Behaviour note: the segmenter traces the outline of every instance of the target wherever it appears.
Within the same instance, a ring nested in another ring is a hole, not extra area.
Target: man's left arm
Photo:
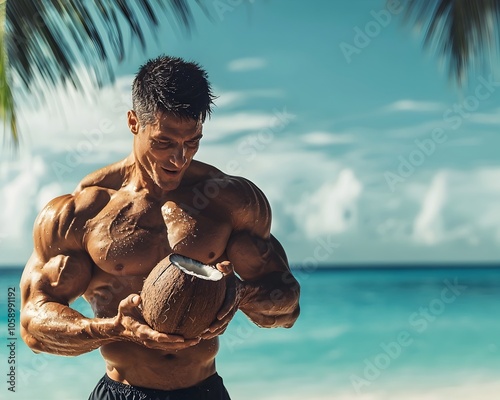
[[[291,273],[286,254],[283,248],[276,238],[271,233],[271,209],[269,203],[263,193],[251,182],[242,178],[237,178],[236,187],[238,198],[242,200],[233,202],[239,205],[232,214],[234,230],[228,242],[226,250],[227,256],[240,280],[238,280],[239,308],[257,325],[268,328],[281,327],[290,328],[298,318],[300,310],[299,303],[300,285]]]
[[[227,248],[227,255],[236,273],[242,280],[238,283],[241,296],[238,307],[255,323],[259,326],[268,328],[279,327],[291,328],[299,315],[300,309],[299,305],[300,285],[293,276],[290,270],[285,252],[276,238],[270,234],[262,236],[255,232],[255,226],[253,226],[253,232],[246,230],[235,232],[230,239]]]

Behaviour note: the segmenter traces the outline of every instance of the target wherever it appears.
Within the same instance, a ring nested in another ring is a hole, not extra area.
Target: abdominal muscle
[[[106,362],[107,375],[112,379],[126,384],[154,389],[173,390],[194,386],[215,373],[215,357],[218,351],[219,343],[217,337],[209,340],[203,340],[198,344],[186,349],[175,352],[168,352],[151,349],[133,343],[119,342],[103,345],[100,350]]]

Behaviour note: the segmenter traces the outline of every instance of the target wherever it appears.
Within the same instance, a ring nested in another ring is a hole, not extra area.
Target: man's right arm
[[[186,343],[172,343],[183,339],[156,332],[140,321],[137,308],[139,296],[131,295],[121,301],[117,315],[112,318],[88,318],[68,306],[85,292],[91,279],[93,262],[83,247],[83,238],[78,236],[83,234],[85,221],[93,214],[92,210],[99,202],[100,198],[82,199],[84,203],[75,200],[75,196],[67,195],[55,199],[41,212],[35,223],[34,234],[35,249],[25,268],[21,281],[22,304],[21,309],[21,335],[29,347],[36,352],[45,352],[67,356],[83,354],[113,341],[129,341],[141,344],[151,348],[168,348],[186,347]],[[82,209],[87,218],[77,218]]]

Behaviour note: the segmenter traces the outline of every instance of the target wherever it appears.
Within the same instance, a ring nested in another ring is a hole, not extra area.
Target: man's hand
[[[137,294],[131,294],[120,302],[117,316],[113,318],[113,332],[126,340],[154,349],[169,351],[178,351],[197,344],[201,338],[191,339],[184,339],[182,336],[162,333],[151,328],[144,320],[139,307],[141,302],[141,297]]]
[[[234,273],[234,267],[230,261],[224,261],[216,264],[216,268],[225,275],[226,283],[226,290],[225,299],[217,315],[216,319],[205,332],[201,336],[202,339],[210,339],[215,337],[224,333],[229,323],[238,309],[245,292],[245,287],[243,283]]]

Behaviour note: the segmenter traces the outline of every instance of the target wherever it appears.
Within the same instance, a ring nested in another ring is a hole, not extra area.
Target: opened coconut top
[[[170,262],[180,269],[182,271],[187,274],[195,276],[201,279],[213,281],[217,281],[223,278],[223,274],[213,266],[204,264],[196,260],[183,256],[179,254],[172,254],[170,257]]]

